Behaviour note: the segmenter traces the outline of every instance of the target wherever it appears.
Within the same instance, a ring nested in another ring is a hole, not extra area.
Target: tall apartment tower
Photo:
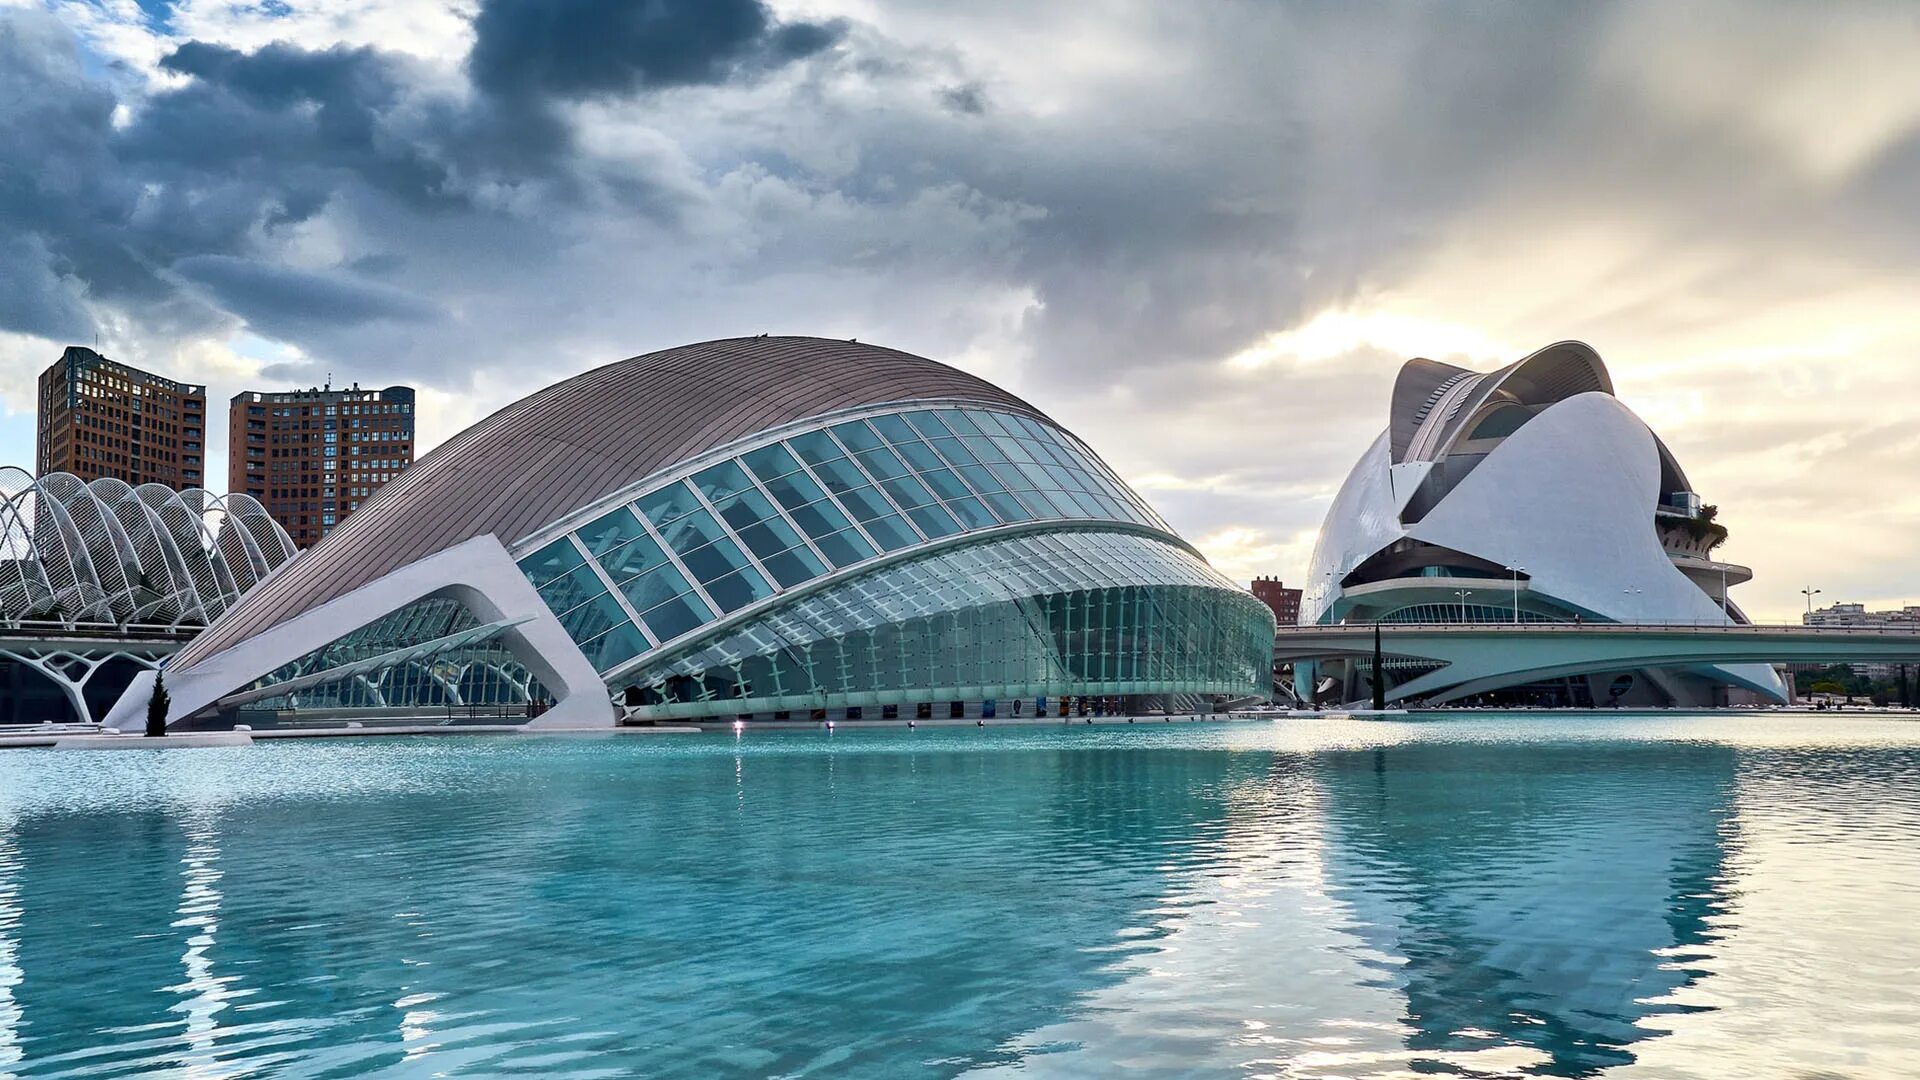
[[[39,377],[36,452],[36,470],[40,475],[65,471],[88,481],[112,476],[133,485],[156,482],[177,490],[204,486],[205,386],[183,383],[109,359],[86,347],[71,346]]]
[[[1263,576],[1255,579],[1251,586],[1252,593],[1272,610],[1279,625],[1283,627],[1297,625],[1303,594],[1303,590],[1286,588],[1279,578]]]
[[[396,385],[379,391],[355,386],[344,389],[322,388],[285,392],[241,392],[229,401],[229,491],[246,492],[259,500],[302,550],[317,542],[413,461],[415,441],[414,389]]]

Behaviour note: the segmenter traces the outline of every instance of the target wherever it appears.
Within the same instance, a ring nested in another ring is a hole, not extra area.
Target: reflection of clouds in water
[[[1167,1076],[1289,1069],[1294,1076],[1336,1075],[1363,1063],[1393,1059],[1406,1034],[1400,1002],[1368,969],[1384,959],[1349,933],[1346,906],[1323,888],[1324,794],[1309,757],[1295,754],[1245,753],[1213,756],[1225,772],[1216,782],[1222,818],[1161,868],[1167,875],[1156,896],[1113,933],[1118,983],[1088,992],[1069,1019],[1026,1033],[1009,1045],[1018,1062],[967,1074],[977,1076],[1087,1077],[1118,1074]],[[1145,938],[1151,945],[1144,953],[1131,944]]]
[[[0,836],[0,1022],[9,992],[22,1074],[136,1075],[154,1070],[571,1074],[1132,1077],[1624,1074],[1664,1077],[1768,1074],[1779,1059],[1869,1076],[1898,1070],[1920,1027],[1913,889],[1920,864],[1918,724],[1591,718],[1580,724],[1493,719],[1427,724],[1315,723],[1126,729],[939,730],[645,740],[453,740],[137,755],[112,779],[98,762],[0,757],[0,802],[20,809]]]
[[[21,919],[19,875],[23,866],[14,839],[14,822],[4,810],[0,810],[0,1076],[12,1076],[11,1069],[23,1060],[19,1037],[22,1012],[13,992],[23,979],[18,960],[18,943],[15,935]]]
[[[1910,748],[1742,749],[1734,807],[1738,838],[1724,875],[1738,886],[1732,906],[1712,917],[1716,938],[1711,954],[1694,962],[1712,977],[1674,992],[1671,1004],[1697,1011],[1654,1017],[1647,1023],[1667,1035],[1647,1045],[1636,1066],[1620,1074],[1637,1078],[1724,1077],[1735,1062],[1780,1075],[1887,1076],[1912,1073],[1916,1059],[1910,1033],[1920,1026],[1920,1004],[1913,993],[1916,918],[1920,908],[1920,753]]]

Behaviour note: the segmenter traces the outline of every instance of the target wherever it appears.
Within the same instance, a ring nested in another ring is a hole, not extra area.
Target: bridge
[[[157,669],[163,659],[182,648],[200,628],[192,627],[130,625],[121,627],[80,625],[22,620],[0,623],[0,722],[25,722],[30,711],[32,720],[98,722],[139,671]],[[58,702],[36,702],[33,689],[55,688],[70,715],[57,715]],[[17,673],[6,669],[17,665],[33,674]]]
[[[1618,671],[1755,663],[1763,664],[1920,663],[1920,629],[1821,627],[1790,625],[1723,625],[1584,623],[1410,623],[1380,625],[1382,658],[1444,665],[1387,690],[1388,701],[1425,700],[1435,704],[1544,680]],[[1276,635],[1275,662],[1314,672],[1320,662],[1371,658],[1374,646],[1375,623],[1282,627]]]

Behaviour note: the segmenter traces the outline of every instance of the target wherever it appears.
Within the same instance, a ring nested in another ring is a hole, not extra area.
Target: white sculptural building
[[[1592,347],[1562,341],[1495,372],[1481,373],[1421,358],[1404,364],[1393,389],[1387,427],[1360,458],[1331,505],[1312,561],[1300,623],[1590,622],[1721,625],[1748,621],[1727,592],[1752,576],[1748,568],[1714,558],[1726,534],[1662,440],[1615,396],[1609,372]],[[1784,685],[1773,668],[1758,663],[1624,671],[1597,669],[1539,684],[1501,687],[1508,700],[1582,704],[1712,704],[1742,690],[1768,700],[1785,700]],[[1435,666],[1404,659],[1385,664],[1388,683],[1401,686],[1424,676],[1427,701],[1450,700]],[[1343,700],[1364,699],[1369,678],[1352,664]]]
[[[133,487],[113,477],[87,481],[59,471],[36,477],[19,468],[0,468],[0,721],[94,719],[126,687],[135,669],[153,670],[164,651],[130,643],[153,634],[209,625],[296,553],[290,538],[257,501],[242,493],[220,497],[200,489],[176,490],[154,482]],[[94,643],[84,649],[73,642],[77,634]]]
[[[252,592],[166,665],[172,721],[212,726],[292,711],[363,717],[482,706],[544,726],[614,724],[617,719],[710,722],[1012,716],[1075,707],[1145,708],[1213,697],[1258,698],[1270,692],[1274,621],[1266,606],[1214,570],[1082,442],[1025,401],[983,380],[910,353],[846,341],[761,336],[695,344],[610,364],[538,391],[465,430],[402,473],[325,539]],[[130,723],[145,700],[137,685],[115,713]]]

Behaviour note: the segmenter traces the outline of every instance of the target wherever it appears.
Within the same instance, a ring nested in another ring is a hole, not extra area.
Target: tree
[[[145,736],[150,737],[162,737],[166,735],[167,714],[170,704],[170,699],[164,684],[163,672],[157,671],[152,693],[148,701]]]

